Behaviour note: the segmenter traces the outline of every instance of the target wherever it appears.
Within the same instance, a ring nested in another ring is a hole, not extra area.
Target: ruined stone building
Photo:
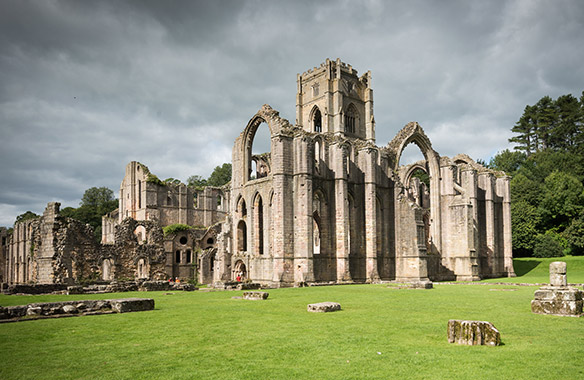
[[[268,105],[263,106],[250,120],[234,144],[230,210],[227,235],[232,241],[231,249],[220,247],[222,279],[233,278],[234,273],[241,273],[255,281],[277,285],[289,285],[307,282],[373,282],[381,280],[415,281],[424,280],[477,280],[481,278],[513,275],[511,241],[509,177],[482,167],[467,156],[441,157],[432,147],[431,142],[417,123],[408,123],[386,147],[376,146],[371,72],[358,76],[356,70],[338,60],[329,60],[297,77],[296,124],[292,125]],[[271,151],[260,156],[251,154],[254,137],[261,124],[267,125],[271,138]],[[423,162],[403,167],[398,165],[405,146],[416,143],[425,158]],[[429,186],[421,185],[415,172],[425,172],[429,178]]]
[[[102,280],[133,278],[162,279],[166,277],[194,278],[203,283],[227,282],[239,277],[270,286],[291,286],[308,283],[343,283],[388,281],[467,280],[514,275],[512,263],[509,179],[505,174],[487,169],[463,154],[450,158],[439,155],[420,126],[414,122],[408,124],[385,146],[376,146],[371,72],[360,75],[349,64],[328,59],[319,66],[297,76],[296,121],[294,126],[265,104],[249,121],[235,142],[232,155],[232,182],[226,187],[195,190],[184,185],[163,183],[142,164],[133,161],[127,165],[119,196],[119,209],[103,218],[103,241],[94,248],[70,249],[69,258],[87,254],[88,258],[64,269],[68,273],[82,273],[89,268]],[[32,242],[43,239],[45,232],[40,226],[51,221],[50,210],[39,222],[40,239],[28,226],[16,226],[9,247],[7,273],[11,281],[40,280],[38,258],[27,257]],[[402,153],[410,143],[420,148],[424,160],[403,167],[399,164]],[[260,127],[268,130],[270,151],[258,155],[253,142]],[[161,228],[178,224],[195,228],[175,228],[165,236]],[[64,276],[57,270],[52,273],[54,282]]]

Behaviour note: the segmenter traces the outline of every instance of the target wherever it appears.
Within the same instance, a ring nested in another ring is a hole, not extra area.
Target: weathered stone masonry
[[[249,121],[234,144],[232,156],[232,182],[221,188],[192,189],[181,183],[163,183],[141,163],[130,162],[120,187],[119,209],[103,218],[101,244],[94,243],[86,226],[58,216],[58,204],[50,204],[41,219],[16,224],[13,236],[7,238],[5,281],[11,283],[67,283],[95,277],[103,281],[126,279],[194,279],[206,283],[225,283],[239,278],[273,286],[290,286],[314,283],[342,283],[387,281],[416,282],[443,280],[476,280],[487,277],[513,276],[511,241],[509,176],[483,167],[464,154],[451,158],[438,155],[420,125],[408,122],[386,146],[376,146],[371,72],[359,76],[354,68],[340,61],[327,60],[323,64],[297,76],[296,121],[294,126],[268,105],[264,105]],[[425,160],[401,167],[399,161],[404,148],[413,142],[420,150]],[[253,152],[254,140],[260,127],[269,129],[271,151],[261,154]],[[161,228],[177,223],[193,227],[164,237]]]

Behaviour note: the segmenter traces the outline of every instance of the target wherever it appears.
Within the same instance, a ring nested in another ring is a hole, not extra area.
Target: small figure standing
[[[239,274],[236,278],[237,283],[238,282],[241,282],[241,277]]]

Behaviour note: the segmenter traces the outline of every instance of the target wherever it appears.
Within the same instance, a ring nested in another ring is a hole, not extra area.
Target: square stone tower
[[[306,131],[312,133],[332,133],[343,136],[363,139],[375,143],[375,123],[373,113],[373,92],[371,86],[371,74],[370,70],[359,78],[356,70],[339,59],[332,61],[327,59],[323,64],[296,76],[297,78],[296,123]]]

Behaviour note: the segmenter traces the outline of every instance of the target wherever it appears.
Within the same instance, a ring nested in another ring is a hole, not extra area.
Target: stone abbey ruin
[[[274,287],[322,283],[352,283],[390,281],[409,282],[451,280],[467,280],[514,275],[512,263],[509,177],[481,166],[463,153],[452,158],[439,155],[420,126],[414,122],[408,124],[385,146],[376,146],[371,72],[360,75],[348,64],[327,59],[323,64],[297,76],[296,121],[294,125],[279,116],[277,111],[265,104],[249,121],[233,145],[231,182],[223,187],[209,187],[199,190],[180,184],[163,184],[141,163],[129,162],[120,188],[119,209],[103,217],[101,243],[94,242],[92,228],[75,220],[59,216],[59,203],[49,203],[41,218],[17,223],[11,236],[1,229],[2,282],[12,284],[72,284],[84,281],[165,280],[171,277],[218,285],[239,279]],[[256,132],[262,123],[268,128],[271,138],[270,153],[252,154],[252,148]],[[425,160],[400,167],[400,155],[409,143],[417,144]],[[184,226],[164,235],[163,227],[180,224]]]

